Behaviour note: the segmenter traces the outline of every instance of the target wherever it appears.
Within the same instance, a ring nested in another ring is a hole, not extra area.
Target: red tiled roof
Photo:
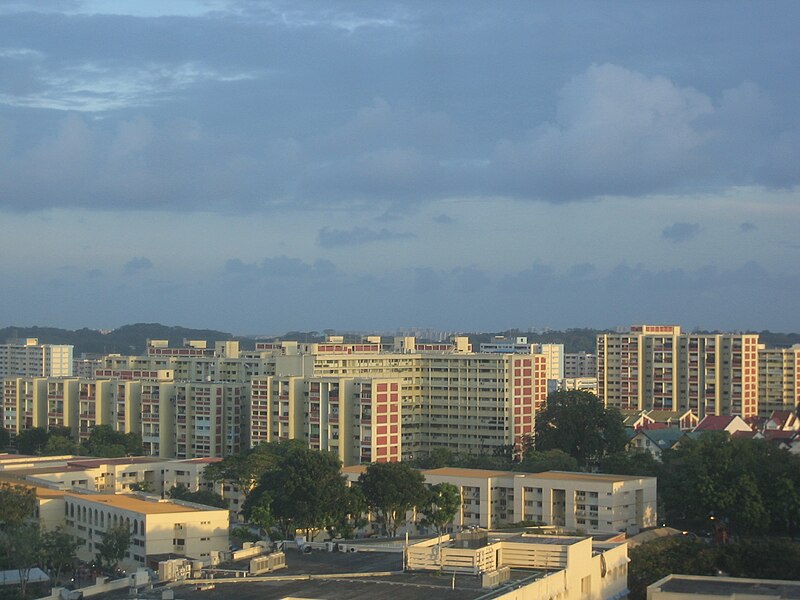
[[[695,431],[721,431],[725,429],[725,427],[729,425],[734,418],[733,416],[715,415],[708,415],[696,426]]]

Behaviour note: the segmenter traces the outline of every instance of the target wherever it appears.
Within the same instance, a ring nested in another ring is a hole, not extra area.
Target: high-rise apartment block
[[[71,376],[73,372],[73,346],[67,345],[39,344],[37,338],[26,338],[24,339],[10,340],[4,344],[0,344],[0,379],[8,377],[52,377]]]
[[[577,353],[564,353],[564,378],[570,379],[587,378],[594,378],[597,374],[597,355],[582,351]]]
[[[734,333],[716,334],[682,333],[679,326],[642,325],[631,327],[629,332],[599,335],[597,341],[597,363],[598,393],[607,405],[622,409],[682,411],[691,410],[700,418],[710,415],[738,415],[744,418],[755,416],[758,412],[758,335]]]
[[[118,431],[141,433],[147,454],[180,458],[224,457],[262,442],[303,439],[310,447],[335,451],[345,464],[400,460],[441,447],[464,453],[486,453],[505,446],[521,444],[534,431],[535,413],[543,407],[547,396],[547,354],[473,353],[466,338],[456,338],[452,344],[418,342],[412,337],[403,337],[383,345],[378,337],[351,344],[334,337],[324,344],[258,343],[254,351],[241,352],[236,342],[218,343],[211,350],[203,342],[187,341],[182,348],[170,348],[164,341],[150,340],[146,356],[108,355],[93,377],[18,377],[7,380],[3,390],[4,425],[14,433],[33,427],[69,427],[77,440],[87,439],[95,425],[108,424]]]
[[[800,408],[800,382],[798,376],[800,372],[800,345],[795,345],[790,348],[768,348],[761,344],[758,350],[758,374],[759,416],[768,418],[775,411],[787,411],[794,412]]]
[[[546,373],[546,380],[559,380],[565,377],[565,357],[563,344],[547,344],[529,343],[527,337],[508,338],[503,336],[496,336],[491,342],[480,343],[480,353],[519,354],[537,354],[545,356]]]
[[[13,434],[35,427],[69,429],[76,441],[85,441],[97,425],[109,425],[116,431],[141,433],[146,454],[167,458],[196,459],[227,456],[263,442],[300,438],[312,448],[333,450],[346,465],[407,459],[442,447],[458,453],[483,454],[511,446],[518,449],[534,431],[536,414],[545,406],[551,376],[564,374],[566,364],[589,370],[594,361],[589,354],[564,355],[563,346],[527,344],[527,339],[495,340],[486,352],[474,353],[466,337],[455,338],[452,343],[423,343],[408,335],[385,343],[374,335],[353,343],[332,335],[325,343],[259,342],[253,351],[241,351],[237,342],[217,342],[212,349],[203,341],[187,340],[181,348],[172,348],[164,341],[150,339],[145,356],[107,355],[90,376],[7,376],[2,383],[2,425]],[[678,326],[642,325],[623,333],[599,335],[597,342],[597,394],[609,405],[623,409],[691,413],[699,419],[709,415],[767,416],[774,411],[794,411],[800,401],[800,347],[772,350],[759,345],[757,334],[684,334]],[[595,389],[593,378],[559,378],[561,389]]]

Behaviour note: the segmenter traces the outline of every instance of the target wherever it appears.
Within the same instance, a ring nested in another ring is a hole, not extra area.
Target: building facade
[[[10,340],[4,344],[0,344],[0,378],[13,377],[52,377],[73,376],[73,345],[39,344],[37,337],[24,339]]]
[[[631,327],[629,332],[599,335],[597,341],[597,361],[598,395],[607,405],[626,410],[656,410],[679,411],[692,410],[700,418],[709,415],[737,415],[747,418],[758,414],[758,334],[683,334],[678,326],[643,325]]]

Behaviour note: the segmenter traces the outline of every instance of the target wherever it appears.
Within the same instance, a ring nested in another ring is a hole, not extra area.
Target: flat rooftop
[[[501,477],[511,477],[521,473],[517,473],[510,471],[501,471],[482,469],[443,467],[443,468],[424,470],[422,471],[424,475],[434,475],[448,477],[477,478],[483,479]]]
[[[543,479],[568,480],[590,482],[601,482],[610,483],[620,481],[637,481],[643,479],[655,479],[651,477],[630,476],[626,475],[595,473],[570,472],[562,471],[548,471],[540,473],[515,473],[518,475],[523,475]]]
[[[745,596],[749,598],[800,599],[800,581],[763,580],[723,577],[696,577],[674,576],[659,587],[662,592],[679,593],[686,596],[700,595],[721,596]]]
[[[486,597],[493,590],[481,588],[479,579],[472,575],[457,574],[455,580],[455,590],[451,590],[452,574],[441,575],[430,572],[402,572],[402,555],[398,552],[390,553],[361,551],[353,553],[314,551],[310,554],[303,554],[292,548],[286,550],[286,568],[264,576],[269,581],[249,581],[246,577],[233,583],[216,583],[215,589],[198,591],[193,585],[175,587],[175,597],[184,600],[227,600],[232,597],[242,600],[284,600],[293,599],[316,600],[373,600],[384,598],[395,600],[415,600],[440,597],[450,600],[475,600]],[[512,571],[512,580],[504,590],[508,591],[511,585],[538,574],[530,571]],[[139,594],[139,599],[160,600],[161,590]],[[127,589],[111,596],[122,600],[127,598]],[[311,579],[289,579],[309,575]]]
[[[150,501],[127,495],[65,493],[65,497],[77,498],[89,502],[103,504],[107,506],[142,514],[164,514],[194,512],[208,510],[228,512],[227,509],[221,509],[209,507],[193,506],[187,506],[169,501],[165,502]]]
[[[505,538],[499,538],[500,541],[504,541],[520,543],[535,544],[560,545],[572,545],[587,539],[587,536],[559,536],[543,535],[523,533]],[[498,538],[493,539],[490,536],[489,542],[498,541]]]

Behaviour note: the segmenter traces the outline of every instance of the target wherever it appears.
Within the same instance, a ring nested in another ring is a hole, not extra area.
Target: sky
[[[457,331],[618,326],[647,322],[726,330],[800,331],[797,308],[800,295],[800,35],[800,3],[795,1],[455,2],[204,0],[0,0],[0,325],[111,328],[140,321],[209,328],[240,334],[275,334],[291,330],[385,331],[415,327]]]

